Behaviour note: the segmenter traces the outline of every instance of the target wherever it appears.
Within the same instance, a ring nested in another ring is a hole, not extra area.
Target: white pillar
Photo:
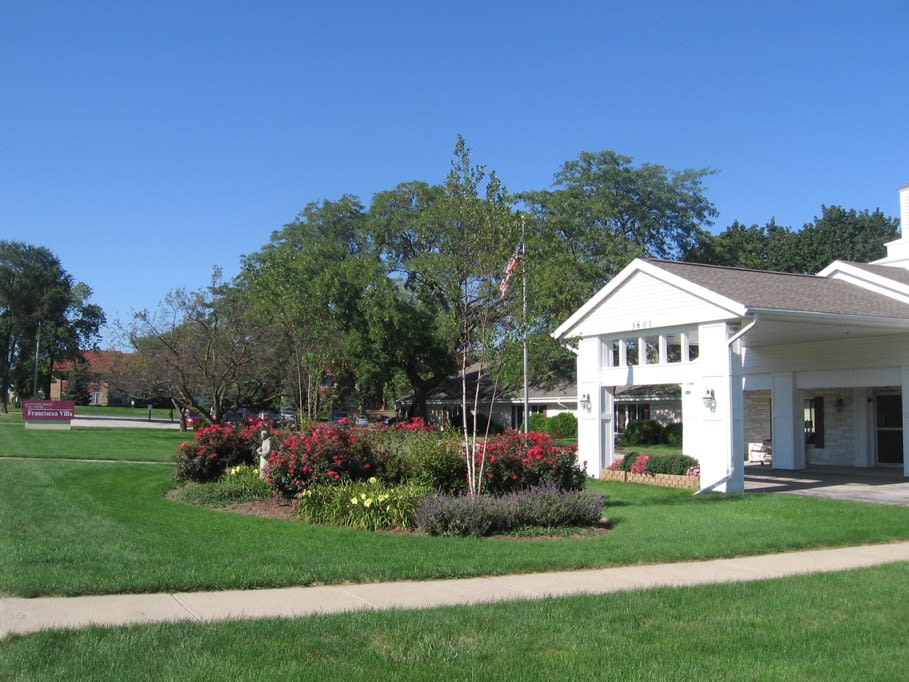
[[[714,488],[722,492],[741,492],[744,488],[743,468],[733,462],[733,397],[734,390],[732,384],[730,350],[727,341],[728,335],[726,323],[700,324],[698,333],[699,355],[697,361],[701,376],[700,381],[695,383],[687,404],[693,407],[697,416],[692,420],[686,419],[686,431],[691,423],[697,430],[697,434],[690,444],[686,439],[686,446],[696,448],[697,454],[692,453],[701,463],[701,485],[708,486],[730,476],[728,481]],[[713,396],[712,405],[708,405],[704,398],[709,394]]]
[[[772,375],[771,401],[772,409],[773,454],[773,468],[791,470],[804,468],[803,430],[801,405],[797,405],[794,377],[792,373],[781,373]]]
[[[604,457],[605,447],[600,416],[603,409],[603,398],[599,379],[600,349],[601,343],[598,337],[581,339],[578,344],[577,369],[578,408],[577,412],[578,424],[578,461],[587,462],[586,471],[588,475],[598,477]]]
[[[901,402],[902,408],[902,423],[903,429],[902,433],[903,449],[903,468],[904,476],[909,477],[909,441],[907,425],[909,425],[909,367],[903,367],[901,372],[902,378],[901,392],[902,398]],[[909,206],[909,200],[906,205]]]

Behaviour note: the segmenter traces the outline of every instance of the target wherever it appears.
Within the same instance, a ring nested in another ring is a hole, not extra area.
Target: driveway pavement
[[[76,427],[98,427],[145,428],[168,429],[179,429],[180,425],[178,418],[174,420],[154,418],[150,420],[146,417],[93,416],[78,416],[78,414],[71,422],[71,426]]]
[[[797,471],[786,471],[758,465],[748,465],[745,469],[745,492],[776,492],[786,494],[814,496],[857,501],[909,506],[909,479],[903,476],[902,470],[892,469],[855,469],[819,468]]]

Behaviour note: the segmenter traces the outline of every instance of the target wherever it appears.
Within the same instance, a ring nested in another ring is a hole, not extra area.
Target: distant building
[[[115,351],[85,351],[82,355],[86,363],[86,381],[91,405],[105,406],[115,403],[125,403],[122,396],[112,396],[107,379],[116,360],[122,357],[123,353]],[[50,399],[59,400],[69,391],[76,365],[70,360],[56,362],[52,370]]]
[[[629,422],[638,419],[653,419],[664,425],[681,420],[681,391],[678,385],[662,386],[636,386],[618,391],[615,404],[615,419],[621,433]],[[484,373],[479,393],[476,392],[477,368],[471,368],[467,374],[468,409],[473,409],[475,396],[478,416],[482,416],[481,424],[489,416],[497,429],[522,429],[524,408],[523,387],[495,386],[491,377]],[[568,411],[577,417],[579,398],[576,383],[562,382],[546,387],[531,380],[528,390],[528,406],[531,414],[542,414],[549,417]],[[462,383],[459,375],[450,378],[426,393],[428,423],[442,428],[461,423]],[[398,414],[406,414],[413,401],[413,394],[394,400]]]

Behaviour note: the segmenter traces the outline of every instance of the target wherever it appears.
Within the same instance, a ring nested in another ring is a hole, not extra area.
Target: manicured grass
[[[193,437],[192,433],[163,429],[141,429],[90,427],[59,430],[26,429],[19,414],[0,415],[0,457],[24,457],[78,459],[95,459],[172,462],[177,445]]]
[[[369,532],[231,514],[168,501],[164,495],[172,484],[172,467],[133,464],[0,460],[0,568],[0,593],[24,595],[181,591],[471,576],[670,561],[772,552],[800,548],[868,543],[909,538],[909,508],[770,494],[691,496],[690,492],[630,484],[592,481],[591,486],[609,496],[606,514],[614,526],[607,535],[557,540],[452,538]]]
[[[680,447],[676,447],[664,444],[630,445],[620,445],[619,446],[621,450],[627,453],[633,452],[645,454],[674,455],[681,455],[682,451]]]
[[[0,679],[136,679],[471,680],[890,680],[905,679],[909,628],[903,596],[909,576],[909,563],[853,571],[734,585],[718,585],[679,589],[660,589],[605,596],[589,596],[417,611],[368,612],[297,619],[162,625],[45,632],[0,641]]]

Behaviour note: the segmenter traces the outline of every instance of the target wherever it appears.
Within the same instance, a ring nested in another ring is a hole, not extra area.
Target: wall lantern
[[[706,407],[712,410],[716,408],[717,403],[713,389],[708,389],[703,397],[703,402]]]
[[[580,406],[586,410],[590,410],[591,406],[590,394],[586,393],[581,396],[580,401]]]

